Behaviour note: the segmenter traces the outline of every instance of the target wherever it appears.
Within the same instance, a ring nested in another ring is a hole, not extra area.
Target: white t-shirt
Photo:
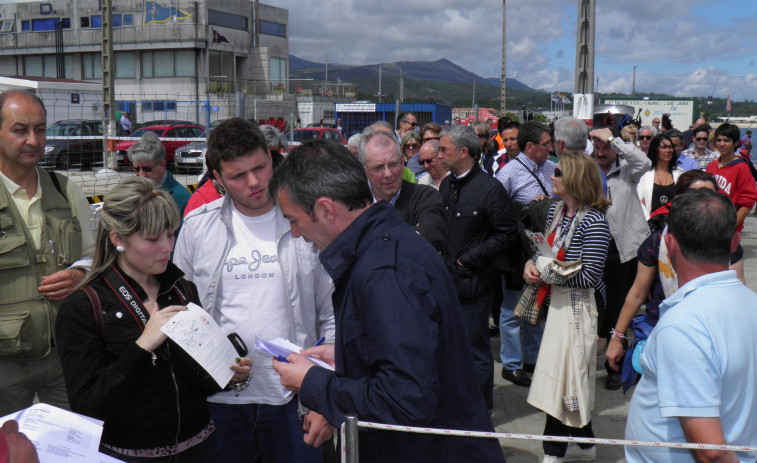
[[[233,392],[223,392],[210,397],[208,401],[227,404],[254,403],[281,405],[291,401],[292,392],[281,386],[279,375],[273,370],[271,356],[261,352],[254,347],[255,333],[266,341],[278,337],[287,338],[291,336],[290,310],[285,280],[278,260],[276,242],[276,209],[258,217],[249,217],[232,208],[232,227],[234,239],[223,266],[218,302],[219,310],[215,311],[216,320],[226,333],[235,332],[243,339],[249,350],[249,356],[252,360],[252,379],[247,389],[240,392],[237,398]]]

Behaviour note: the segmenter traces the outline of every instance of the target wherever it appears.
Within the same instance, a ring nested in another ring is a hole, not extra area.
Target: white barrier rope
[[[346,460],[347,459],[346,454],[347,454],[346,449],[346,424],[342,422],[340,429],[341,459],[341,463],[347,463]]]
[[[453,436],[512,439],[517,440],[530,440],[587,444],[615,445],[649,447],[683,449],[719,450],[739,452],[757,452],[757,447],[730,445],[683,443],[638,441],[618,439],[588,438],[557,436],[550,436],[531,434],[522,434],[472,431],[426,428],[383,424],[370,422],[358,421],[358,427],[423,434],[431,434]],[[342,438],[344,443],[344,423],[342,429]]]

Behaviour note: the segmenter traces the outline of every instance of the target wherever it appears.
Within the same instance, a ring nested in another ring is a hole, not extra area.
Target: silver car
[[[205,164],[205,155],[207,151],[207,141],[195,141],[175,149],[174,164],[177,172],[203,172]],[[212,129],[210,129],[199,136],[207,139]]]

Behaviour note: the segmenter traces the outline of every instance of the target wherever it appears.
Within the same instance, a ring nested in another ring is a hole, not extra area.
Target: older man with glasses
[[[382,131],[376,131],[363,137],[358,150],[358,157],[365,167],[370,189],[375,202],[383,200],[393,205],[404,221],[436,248],[440,252],[444,250],[445,236],[445,227],[441,196],[435,189],[425,185],[418,185],[401,179],[404,166],[398,145],[390,133]]]
[[[169,193],[176,203],[180,213],[180,217],[184,217],[184,211],[191,195],[187,188],[180,184],[166,168],[166,153],[158,135],[153,132],[146,132],[139,141],[128,149],[128,157],[133,166],[134,171],[137,176],[150,179],[163,190]]]
[[[396,132],[398,141],[401,141],[403,136],[408,132],[416,130],[418,126],[417,118],[413,113],[409,112],[403,112],[398,115]]]
[[[438,190],[440,185],[443,180],[449,173],[441,162],[438,155],[439,140],[430,140],[422,145],[419,153],[421,164],[429,175],[423,176],[418,182],[419,184],[431,186]]]

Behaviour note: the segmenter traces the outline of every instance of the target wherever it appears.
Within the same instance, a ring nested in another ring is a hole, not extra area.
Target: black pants
[[[546,421],[543,435],[574,437],[579,437],[594,438],[591,421],[583,427],[578,428],[567,426],[557,419],[546,413]],[[545,455],[549,455],[559,457],[563,457],[566,453],[568,442],[557,442],[543,441],[543,448]],[[590,448],[594,444],[578,444],[582,448]]]
[[[622,264],[613,238],[610,243],[607,259],[605,263],[604,276],[604,280],[606,288],[606,303],[603,311],[599,311],[598,324],[598,336],[609,340],[610,336],[610,330],[614,328],[627,295],[635,280],[638,262],[636,258]]]

